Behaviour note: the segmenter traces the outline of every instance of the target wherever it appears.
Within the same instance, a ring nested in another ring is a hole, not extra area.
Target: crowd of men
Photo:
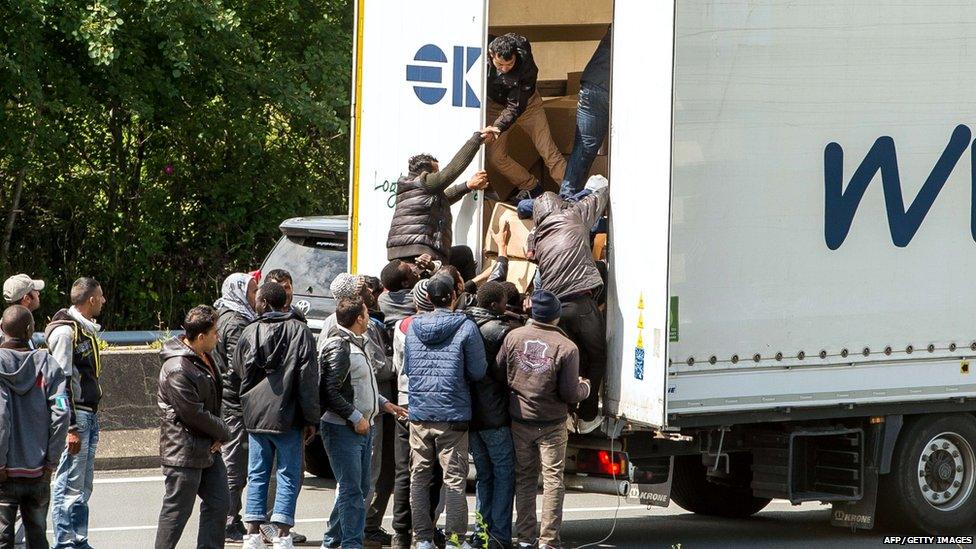
[[[321,439],[335,474],[338,489],[321,547],[462,548],[559,547],[564,488],[563,473],[569,430],[596,419],[605,366],[604,317],[599,305],[604,281],[590,247],[608,203],[608,181],[597,175],[582,184],[606,132],[606,114],[609,42],[605,37],[583,75],[576,143],[568,164],[553,146],[535,85],[537,71],[527,39],[510,33],[489,44],[489,114],[496,120],[472,136],[443,170],[431,154],[412,156],[398,186],[396,207],[387,245],[389,262],[378,278],[342,273],[329,286],[337,306],[316,337],[292,302],[292,276],[284,270],[228,275],[213,306],[200,305],[185,313],[181,334],[162,343],[157,397],[161,421],[159,450],[166,485],[155,538],[156,549],[175,548],[199,498],[198,548],[214,548],[238,541],[247,549],[292,547],[306,538],[292,530],[302,482],[304,446]],[[44,282],[21,274],[5,280],[0,345],[0,548],[14,546],[16,514],[20,514],[28,548],[47,548],[46,517],[50,506],[56,548],[88,548],[88,517],[98,439],[101,361],[98,318],[106,298],[94,278],[81,277],[70,287],[70,306],[55,313],[44,330],[45,349],[34,348],[35,319]],[[485,171],[456,184],[482,144],[488,145],[488,161],[514,183],[517,191],[505,198],[535,224],[524,252],[538,267],[533,290],[522,292],[507,279],[509,227],[493,235],[500,253],[494,270],[477,275],[471,249],[453,245],[451,205],[469,192],[490,187]],[[517,168],[505,152],[506,134],[513,125],[524,126],[543,155],[561,193],[543,192],[541,183]],[[476,522],[470,525],[465,492],[470,457],[476,468]],[[392,498],[392,535],[380,526]],[[541,521],[537,519],[536,499],[540,474],[543,486]],[[446,528],[435,526],[442,511]]]

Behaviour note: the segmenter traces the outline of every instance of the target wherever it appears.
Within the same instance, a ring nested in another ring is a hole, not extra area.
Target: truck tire
[[[708,479],[706,467],[702,464],[700,455],[675,456],[671,497],[682,508],[695,514],[728,518],[745,518],[753,515],[767,506],[771,499],[754,497],[750,488],[751,477],[751,454],[731,454],[729,484],[719,484]]]
[[[305,470],[313,475],[317,477],[331,479],[335,477],[321,437],[316,435],[312,441],[305,446]]]
[[[920,416],[907,423],[899,436],[894,452],[890,473],[879,478],[878,519],[880,523],[899,529],[932,535],[950,535],[954,533],[971,531],[976,522],[976,431],[976,418],[969,414]]]

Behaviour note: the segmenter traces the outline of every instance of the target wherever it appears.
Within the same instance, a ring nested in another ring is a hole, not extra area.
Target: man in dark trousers
[[[235,352],[234,365],[239,369],[241,402],[245,427],[248,433],[248,483],[244,519],[248,531],[243,540],[243,549],[264,549],[260,525],[268,520],[267,509],[268,484],[273,462],[277,463],[277,488],[270,520],[278,529],[272,541],[275,549],[290,549],[294,546],[290,531],[294,525],[297,500],[301,488],[303,473],[302,466],[303,442],[311,439],[320,416],[318,398],[318,370],[315,341],[310,328],[286,308],[286,292],[278,283],[264,283],[259,287],[256,299],[259,318],[244,329]]]
[[[470,425],[469,444],[476,471],[476,508],[485,523],[476,525],[472,546],[493,549],[511,549],[511,529],[514,489],[514,450],[510,427],[509,404],[509,393],[506,368],[497,362],[496,358],[506,336],[514,326],[505,314],[508,296],[506,287],[499,281],[487,281],[477,291],[478,306],[467,309],[466,313],[478,325],[485,347],[487,363],[486,377],[471,384],[472,416]]]
[[[13,547],[15,518],[18,510],[23,518],[27,545],[32,549],[47,549],[46,522],[50,498],[50,478],[58,463],[65,445],[69,416],[68,397],[64,372],[47,351],[30,349],[28,342],[34,330],[33,316],[25,306],[13,305],[4,310],[2,318],[4,339],[0,347],[0,547]]]
[[[442,170],[437,159],[429,154],[419,154],[410,158],[408,164],[408,174],[400,178],[397,184],[396,204],[387,242],[388,260],[401,259],[412,260],[427,253],[434,260],[447,260],[453,239],[453,215],[449,207],[460,200],[469,192],[486,188],[488,184],[487,173],[481,170],[465,183],[452,185],[474,158],[481,145],[492,132],[475,132]]]
[[[70,410],[67,443],[56,473],[52,502],[52,518],[56,548],[88,547],[88,505],[93,489],[95,456],[99,434],[98,407],[102,394],[99,382],[101,363],[98,334],[102,328],[95,322],[106,301],[100,284],[94,278],[82,277],[73,282],[70,292],[71,308],[58,310],[44,332],[51,354],[64,371],[67,381]]]
[[[240,272],[229,275],[223,282],[221,289],[221,297],[213,304],[218,313],[217,328],[218,339],[213,355],[214,362],[222,376],[222,417],[230,431],[230,438],[222,447],[222,457],[227,471],[230,502],[225,530],[225,539],[229,542],[240,542],[246,532],[240,515],[242,494],[246,484],[247,472],[247,434],[244,428],[240,397],[240,379],[233,363],[233,359],[238,342],[245,327],[258,317],[254,309],[257,284],[249,274]]]
[[[579,406],[579,419],[592,423],[598,415],[600,388],[604,380],[606,365],[606,333],[604,316],[598,307],[597,299],[603,288],[603,280],[593,258],[590,243],[590,230],[602,214],[609,200],[608,181],[601,176],[592,176],[585,187],[593,193],[575,203],[563,201],[555,193],[546,192],[533,202],[533,219],[536,226],[529,240],[528,251],[538,265],[539,287],[556,295],[561,303],[560,326],[579,348],[581,374],[592,382],[593,391]]]
[[[184,334],[167,340],[160,351],[162,366],[159,376],[157,400],[161,415],[160,454],[165,483],[165,491],[156,534],[155,549],[175,549],[193,509],[197,496],[201,499],[199,528],[197,536],[197,547],[203,549],[218,549],[224,546],[225,521],[229,504],[226,469],[220,454],[221,445],[230,439],[230,431],[220,416],[222,384],[219,372],[211,355],[217,343],[217,310],[202,304],[190,310],[183,321]]]
[[[532,141],[547,167],[554,181],[563,181],[567,163],[553,140],[541,97],[536,89],[538,70],[533,57],[530,42],[524,37],[513,32],[493,39],[488,48],[489,54],[487,78],[487,89],[488,101],[486,107],[489,123],[486,153],[488,166],[506,178],[517,190],[516,200],[536,196],[541,190],[541,183],[522,166],[508,155],[509,129],[515,125],[521,127]],[[499,196],[503,200],[509,197]]]
[[[510,409],[516,461],[516,534],[520,545],[526,544],[544,549],[561,547],[560,532],[565,491],[564,472],[568,433],[566,426],[569,407],[586,397],[590,390],[589,381],[579,377],[579,355],[576,345],[559,329],[560,301],[553,293],[538,289],[532,295],[532,317],[525,326],[510,332],[496,358],[499,366],[507,368],[509,386],[511,390]],[[541,530],[536,518],[536,500],[540,471],[543,479]]]
[[[577,107],[576,130],[572,151],[566,167],[565,176],[561,184],[560,197],[567,200],[581,191],[592,164],[607,136],[609,126],[610,104],[610,83],[612,26],[607,31],[582,73]]]

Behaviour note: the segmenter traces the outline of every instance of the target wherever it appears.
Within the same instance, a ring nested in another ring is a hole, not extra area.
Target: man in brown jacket
[[[510,331],[497,356],[498,366],[507,368],[509,386],[511,390],[510,409],[516,460],[519,466],[516,470],[516,533],[519,543],[534,544],[537,540],[539,549],[561,546],[560,531],[565,487],[563,474],[568,437],[566,425],[570,405],[585,399],[591,390],[589,381],[579,377],[579,352],[576,345],[557,327],[561,307],[559,299],[551,292],[538,290],[532,294],[532,317],[524,327]],[[543,494],[541,531],[536,519],[535,502],[540,467],[543,477]]]

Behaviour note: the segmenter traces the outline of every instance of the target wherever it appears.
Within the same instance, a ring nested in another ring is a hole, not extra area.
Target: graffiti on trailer
[[[397,186],[397,181],[384,180],[383,182],[375,185],[373,190],[385,193],[386,199],[387,208],[394,209],[396,204]]]

